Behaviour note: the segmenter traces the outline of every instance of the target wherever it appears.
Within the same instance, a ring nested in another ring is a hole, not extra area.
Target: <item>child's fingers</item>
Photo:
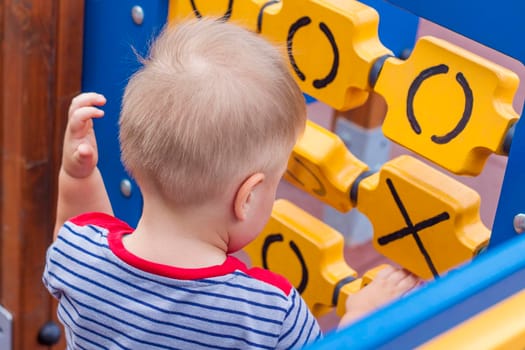
[[[79,121],[84,122],[88,120],[88,119],[101,117],[104,115],[104,111],[96,107],[90,106],[85,106],[87,107],[82,107],[73,111],[71,115],[71,119],[74,121]]]
[[[72,99],[69,110],[69,114],[70,114],[77,109],[83,107],[95,105],[96,106],[103,106],[106,102],[106,98],[101,94],[93,92],[83,93],[78,95]]]
[[[407,271],[401,268],[395,268],[391,266],[388,266],[383,269],[377,274],[376,279],[384,280],[388,282],[389,283],[394,284],[398,283],[403,279],[405,278],[408,273]]]
[[[76,110],[72,112],[70,116],[70,120],[69,122],[71,131],[74,133],[78,131],[83,130],[86,124],[86,122],[93,118],[100,118],[104,116],[104,111],[96,107],[89,106],[87,107],[83,107]]]
[[[379,271],[376,276],[375,279],[384,279],[388,278],[391,274],[395,272],[396,270],[395,268],[389,265],[387,265]]]
[[[106,102],[106,97],[103,95],[96,92],[84,92],[74,97],[71,101],[70,109],[74,109],[82,107],[91,105],[100,106],[104,105]]]
[[[407,292],[413,289],[419,285],[419,279],[415,276],[411,274],[409,274],[404,278],[397,283],[397,288],[402,292]]]

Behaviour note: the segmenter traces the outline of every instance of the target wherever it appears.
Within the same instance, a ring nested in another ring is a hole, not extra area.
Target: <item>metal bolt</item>
[[[124,197],[128,198],[131,196],[132,192],[132,186],[131,181],[127,179],[123,179],[120,183],[120,189],[121,193]]]
[[[525,231],[525,214],[521,213],[518,213],[514,218],[513,222],[514,228],[517,233],[521,233]]]
[[[133,20],[135,24],[140,25],[143,23],[144,17],[144,12],[142,7],[138,5],[136,5],[132,7],[131,13]]]

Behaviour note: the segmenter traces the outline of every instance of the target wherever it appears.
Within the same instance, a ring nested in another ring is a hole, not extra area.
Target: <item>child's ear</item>
[[[241,184],[238,190],[234,199],[234,213],[237,220],[244,221],[249,216],[250,207],[255,201],[257,187],[264,181],[265,175],[262,173],[256,173],[251,175],[245,180]]]

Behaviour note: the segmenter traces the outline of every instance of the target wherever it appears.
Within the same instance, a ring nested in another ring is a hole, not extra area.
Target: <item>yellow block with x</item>
[[[245,251],[249,256],[253,265],[265,268],[285,276],[301,294],[314,314],[319,316],[328,311],[337,304],[340,288],[353,281],[357,278],[357,273],[346,264],[343,254],[344,246],[344,238],[340,233],[289,202],[281,199],[275,202],[270,220],[260,235],[246,247]],[[350,291],[359,290],[361,283],[359,279],[359,286],[349,287]]]
[[[503,145],[508,129],[519,118],[511,105],[518,86],[518,76],[509,70],[443,40],[431,37],[424,37],[419,39],[410,57],[405,62],[393,57],[386,60],[377,80],[374,90],[384,97],[389,107],[382,128],[385,136],[456,174],[478,175],[481,171],[488,157],[491,153],[503,154]]]
[[[469,260],[487,245],[490,233],[480,220],[479,213],[480,197],[474,190],[439,171],[410,156],[401,156],[384,164],[378,173],[363,179],[358,185],[357,208],[368,217],[373,226],[373,241],[375,249],[380,253],[419,276],[428,279],[435,277]]]
[[[215,1],[193,0],[170,1],[169,20],[191,16],[214,16],[240,23],[280,45],[286,45],[286,55],[298,83],[303,91],[339,110],[345,110],[362,105],[366,101],[370,88],[368,76],[374,62],[380,57],[392,53],[380,43],[377,32],[379,17],[375,9],[353,0],[288,0],[279,2],[255,0],[234,1],[230,0]]]
[[[353,206],[350,195],[352,185],[358,177],[368,169],[367,165],[352,155],[340,138],[335,134],[308,120],[303,136],[296,144],[289,159],[288,166],[284,178],[292,184],[342,212],[350,210]]]

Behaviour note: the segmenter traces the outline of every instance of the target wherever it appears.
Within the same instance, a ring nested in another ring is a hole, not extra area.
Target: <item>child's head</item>
[[[123,163],[142,188],[146,184],[174,205],[193,205],[218,196],[244,180],[249,175],[256,172],[270,174],[281,171],[298,136],[303,130],[306,116],[304,98],[289,72],[281,52],[259,36],[235,25],[209,19],[190,21],[166,28],[152,46],[142,68],[131,77],[124,95],[120,123],[120,139]]]

